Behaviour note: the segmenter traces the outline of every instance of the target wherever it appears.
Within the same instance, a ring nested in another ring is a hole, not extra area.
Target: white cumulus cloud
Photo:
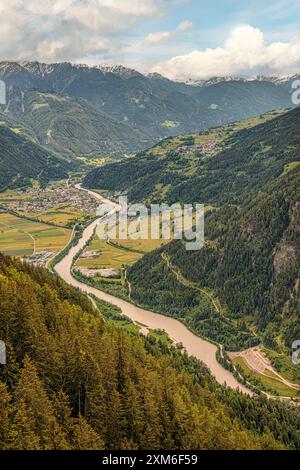
[[[165,32],[153,32],[149,33],[147,37],[145,38],[144,43],[147,45],[159,45],[164,43],[168,41],[170,38],[172,34],[172,33],[168,31],[163,31]]]
[[[289,74],[300,70],[300,37],[288,42],[274,42],[270,44],[266,43],[264,35],[262,31],[249,25],[242,25],[235,28],[231,31],[227,40],[223,47],[209,48],[202,50],[195,50],[189,53],[174,57],[162,63],[156,65],[152,70],[162,74],[172,79],[179,79],[194,78],[203,79],[215,76],[238,75],[269,74]]]
[[[79,58],[92,56],[113,50],[117,47],[121,48],[122,39],[120,34],[129,29],[139,22],[148,19],[158,18],[164,13],[166,4],[165,0],[8,0],[0,0],[0,13],[1,17],[0,28],[0,58],[10,60],[16,59],[63,60],[75,60]]]

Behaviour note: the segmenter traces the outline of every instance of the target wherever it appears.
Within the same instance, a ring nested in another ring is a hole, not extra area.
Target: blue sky
[[[213,31],[217,30],[221,31],[241,23],[249,23],[256,27],[272,32],[276,31],[279,36],[287,33],[291,35],[300,30],[300,1],[292,0],[215,0],[185,0],[181,1],[169,1],[169,13],[159,21],[153,22],[153,27],[157,29],[173,29],[183,19],[188,19],[194,22],[196,26],[199,30],[204,30],[208,33],[203,39],[203,46],[215,46],[217,38],[214,37]]]
[[[223,46],[229,31],[236,26],[242,24],[249,24],[263,31],[268,41],[290,40],[300,32],[300,0],[231,0],[182,0],[174,1],[170,0],[165,2],[168,7],[164,16],[148,21],[136,26],[129,34],[136,36],[141,36],[147,32],[154,31],[170,31],[175,30],[179,23],[184,20],[192,21],[199,35],[186,35],[180,38],[180,49],[185,49],[187,53],[192,49]]]
[[[1,59],[17,60],[68,61],[95,64],[99,63],[122,64],[133,67],[145,72],[156,71],[172,78],[206,78],[212,75],[227,74],[253,75],[258,73],[279,75],[300,71],[300,0],[108,0],[10,0],[0,0],[0,35],[8,39],[0,42]]]

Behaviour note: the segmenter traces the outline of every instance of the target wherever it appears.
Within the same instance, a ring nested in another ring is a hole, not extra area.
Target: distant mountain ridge
[[[298,74],[294,74],[282,76],[261,76],[261,75],[245,77],[239,76],[221,76],[211,77],[207,79],[189,79],[181,82],[194,86],[199,86],[204,87],[213,85],[222,82],[240,81],[243,82],[260,81],[270,82],[276,84],[291,83],[291,82],[300,78],[300,73]]]
[[[94,135],[95,131],[99,132],[99,139],[93,139],[94,143],[88,151],[101,155],[109,153],[121,156],[125,153],[138,151],[149,147],[163,138],[180,134],[195,132],[265,113],[273,109],[292,107],[290,82],[271,79],[261,79],[245,80],[234,77],[221,79],[217,78],[194,85],[173,81],[154,73],[146,75],[134,70],[121,66],[100,65],[92,67],[84,64],[58,63],[50,64],[25,61],[21,62],[0,62],[0,77],[7,85],[7,106],[0,106],[0,112],[9,119],[17,119],[25,122],[33,136],[39,135],[35,115],[40,113],[39,107],[29,110],[30,116],[20,105],[24,95],[29,92],[50,93],[69,97],[73,100],[81,100],[80,105],[86,115],[98,113],[96,129],[90,121],[84,132],[88,135]],[[78,128],[70,140],[69,131],[61,126],[62,138],[56,134],[56,139],[47,144],[47,133],[38,138],[37,142],[63,154],[73,156],[84,151],[81,144],[84,137]],[[125,130],[126,137],[122,146],[117,137],[120,127]],[[108,145],[109,136],[105,130],[108,126],[113,132]],[[46,131],[53,130],[50,126]],[[65,110],[60,110],[62,116]]]
[[[240,81],[246,82],[253,81],[265,81],[279,84],[280,83],[290,82],[300,78],[300,71],[299,74],[278,75],[269,76],[265,75],[255,75],[246,77],[237,75],[233,76],[229,75],[219,76],[213,76],[207,79],[195,79],[191,78],[183,81],[179,80],[171,80],[161,74],[156,72],[142,73],[135,69],[121,65],[121,64],[110,65],[105,63],[94,65],[90,65],[83,63],[60,62],[54,63],[46,63],[35,61],[0,61],[0,71],[12,73],[22,69],[26,70],[35,75],[39,75],[43,77],[52,73],[62,67],[71,67],[75,69],[82,69],[99,70],[104,73],[110,73],[129,78],[133,76],[142,76],[148,78],[159,78],[180,83],[184,83],[189,85],[208,86],[221,82]]]

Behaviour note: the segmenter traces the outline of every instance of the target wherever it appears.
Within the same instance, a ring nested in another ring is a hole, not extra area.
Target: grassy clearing
[[[70,235],[70,230],[65,228],[51,227],[42,223],[34,222],[8,214],[0,214],[0,252],[14,256],[32,255],[34,248],[34,239],[36,244],[36,251],[41,251],[45,249],[48,249],[54,252],[60,251],[68,242]]]
[[[153,338],[157,341],[158,341],[165,345],[166,346],[171,346],[173,343],[169,336],[168,335],[164,330],[162,330],[154,329],[156,330],[150,329],[148,335],[148,337]]]
[[[252,371],[248,366],[244,358],[240,357],[233,358],[233,363],[237,366],[239,366],[243,372],[243,375],[249,380],[254,379],[260,383],[272,393],[278,394],[279,396],[293,397],[297,395],[297,391],[291,388],[279,381],[275,374],[270,371],[266,371],[266,376]]]
[[[22,129],[20,128],[14,127],[16,128],[10,128],[12,132],[13,132],[18,135],[22,133]]]
[[[136,334],[138,334],[140,330],[139,327],[132,322],[125,319],[120,319],[122,318],[118,319],[110,319],[109,322],[113,324],[115,326],[119,328],[125,329],[127,331]]]
[[[300,165],[300,162],[296,161],[292,162],[286,165],[283,172],[283,175],[287,174],[287,173]]]
[[[179,122],[175,121],[172,121],[168,120],[161,123],[162,128],[163,127],[170,128],[175,128],[179,126],[180,125]]]
[[[283,377],[291,382],[296,383],[300,383],[300,368],[298,365],[294,365],[291,360],[291,357],[285,354],[281,353],[265,348],[263,350],[272,363],[274,367]]]
[[[95,297],[93,297],[94,302],[98,308],[104,318],[110,323],[117,327],[125,330],[131,333],[138,334],[140,331],[140,327],[135,324],[131,319],[122,314],[119,308],[108,303]]]

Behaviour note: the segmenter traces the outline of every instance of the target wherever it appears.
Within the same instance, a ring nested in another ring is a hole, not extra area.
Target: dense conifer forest
[[[128,270],[128,276],[132,289],[132,296],[137,302],[183,320],[194,330],[206,337],[223,344],[230,350],[239,350],[256,344],[262,340],[268,348],[276,349],[278,335],[289,349],[299,334],[299,318],[300,304],[298,287],[300,258],[299,240],[300,214],[299,210],[300,190],[300,167],[295,167],[269,183],[263,190],[245,197],[241,205],[226,204],[218,211],[213,210],[206,216],[206,245],[201,251],[188,252],[183,241],[174,241],[165,247],[147,255]],[[181,283],[166,261],[166,256],[170,259],[171,267],[178,271],[191,283],[190,287]],[[217,312],[205,289],[213,293],[220,302],[220,308]],[[253,327],[262,334],[258,338],[249,329],[247,324]]]
[[[177,349],[164,347],[137,334],[132,334],[110,324],[95,310],[88,298],[41,268],[35,268],[0,255],[0,336],[7,346],[7,365],[0,368],[0,448],[7,449],[217,449],[275,449],[300,447],[300,415],[298,409],[261,398],[251,398],[218,385],[203,364],[184,355]]]

